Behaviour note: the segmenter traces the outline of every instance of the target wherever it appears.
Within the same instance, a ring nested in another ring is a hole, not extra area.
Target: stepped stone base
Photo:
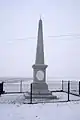
[[[45,83],[32,83],[32,97],[35,98],[39,98],[52,99],[57,99],[57,96],[53,96],[52,94],[48,89],[48,85]]]

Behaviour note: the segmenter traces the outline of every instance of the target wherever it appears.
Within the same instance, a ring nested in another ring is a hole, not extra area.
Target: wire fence
[[[5,94],[14,93],[12,94],[17,93],[24,93],[28,91],[29,93],[30,91],[30,83],[29,83],[26,81],[21,80],[19,81],[14,81],[16,82],[12,81],[4,82],[4,88]]]
[[[48,83],[48,88],[51,93],[51,94],[48,95],[47,93],[47,97],[45,93],[44,94],[40,93],[42,94],[38,93],[34,95],[36,96],[34,96],[33,88],[33,84],[31,84],[31,92],[30,97],[31,95],[30,99],[30,103],[34,103],[47,102],[54,102],[52,103],[59,102],[65,102],[72,101],[76,101],[80,100],[80,91],[79,93],[80,89],[80,82],[78,81],[58,81],[56,82]]]
[[[25,100],[28,100],[27,103],[45,103],[50,102],[48,103],[54,102],[52,103],[59,102],[64,102],[80,100],[80,81],[65,81],[63,80],[59,81],[47,82],[47,84],[46,84],[48,88],[47,89],[47,93],[46,91],[44,92],[43,92],[45,88],[44,87],[43,89],[41,85],[41,88],[39,88],[38,85],[40,83],[35,83],[38,89],[36,90],[39,92],[34,92],[34,86],[32,82],[33,81],[28,82],[26,81],[21,80],[17,81],[13,81],[1,82],[0,85],[0,94],[4,94],[3,95],[7,94],[11,95],[9,94],[22,94],[25,98]],[[42,91],[41,89],[42,88]]]
[[[63,92],[68,92],[68,82],[69,84],[69,93],[74,95],[79,96],[80,94],[80,81],[62,81],[62,83],[63,89],[62,87]]]

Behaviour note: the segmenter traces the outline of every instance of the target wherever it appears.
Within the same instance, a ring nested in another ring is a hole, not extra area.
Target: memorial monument
[[[41,96],[45,94],[45,95],[49,95],[52,96],[52,93],[48,90],[48,86],[46,82],[46,69],[48,66],[49,65],[45,65],[44,60],[44,51],[43,36],[43,30],[42,25],[42,21],[40,18],[39,22],[38,33],[37,41],[36,56],[35,64],[32,66],[33,70],[33,78],[32,89],[32,93],[35,94],[41,95]]]

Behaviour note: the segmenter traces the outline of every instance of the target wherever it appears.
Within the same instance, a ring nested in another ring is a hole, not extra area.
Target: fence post
[[[22,79],[20,82],[20,92],[22,92]]]
[[[62,93],[63,91],[63,79],[62,81]]]
[[[79,82],[79,96],[80,94],[80,80]]]
[[[32,104],[32,84],[31,82],[30,91],[30,104]]]
[[[69,94],[70,96],[70,81],[68,81],[68,101],[70,101],[69,96],[70,98]]]
[[[3,91],[3,86],[4,82],[1,82],[0,85],[0,95],[5,93],[5,91]]]

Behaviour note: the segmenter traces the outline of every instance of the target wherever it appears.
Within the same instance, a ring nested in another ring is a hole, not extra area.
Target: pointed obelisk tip
[[[40,15],[39,26],[41,26],[42,22],[41,16]]]
[[[41,14],[40,16],[40,21],[41,19]]]
[[[40,21],[42,21],[41,16],[40,14]]]

